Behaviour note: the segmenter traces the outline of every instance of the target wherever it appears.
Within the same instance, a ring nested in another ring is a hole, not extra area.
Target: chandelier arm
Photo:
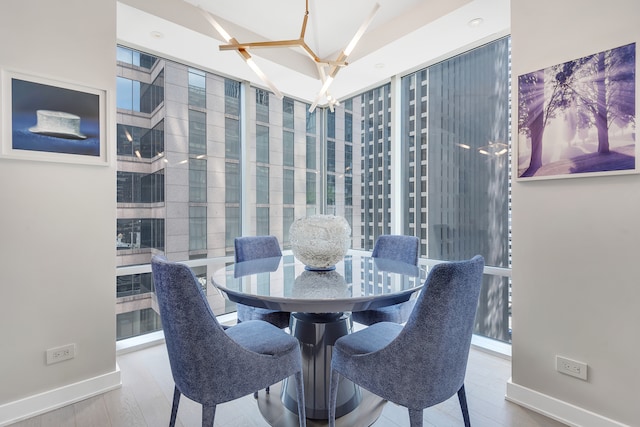
[[[319,63],[323,63],[323,62],[313,50],[308,46],[304,40],[300,40],[300,45],[305,52],[309,55],[314,62]]]
[[[283,99],[283,95],[279,90],[271,81],[255,62],[249,53],[240,44],[237,40],[229,35],[220,24],[216,21],[212,15],[200,7],[200,10],[209,23],[213,26],[224,40],[230,44],[226,46],[232,46],[232,49],[237,51],[247,64],[254,72],[273,92],[279,99]]]
[[[323,85],[326,80],[326,74],[325,69],[326,67],[318,63],[316,66],[318,73],[318,74],[320,77],[321,83],[322,81]]]
[[[329,60],[324,60],[326,61],[320,61],[320,63],[325,64],[328,66],[336,67],[341,68],[346,67],[349,63],[346,61],[339,61],[341,62]]]
[[[205,18],[216,30],[225,41],[229,43],[229,42],[233,42],[234,39],[230,36],[218,22],[214,19],[212,15],[203,9],[199,6],[199,8],[201,12]]]
[[[283,99],[283,94],[279,90],[259,67],[248,52],[243,49],[238,49],[237,52],[245,61],[254,72],[274,93],[278,99]]]
[[[316,108],[318,103],[318,99],[317,99],[310,105],[309,112],[309,113],[313,113],[314,112]]]
[[[320,77],[320,79],[323,84],[326,82],[326,78],[327,78],[325,70],[326,67],[318,63],[316,63],[317,70]],[[309,113],[313,113],[316,108],[320,98],[320,95],[318,94],[309,108]]]
[[[238,42],[219,46],[219,50],[230,50],[263,48],[286,47],[293,47],[301,45],[301,40],[291,40],[269,41],[242,43]]]
[[[346,63],[347,55],[342,51],[334,63],[337,65],[332,65],[328,74],[328,77],[334,79],[341,67],[336,64]]]
[[[335,62],[339,64],[340,63],[346,63],[346,60],[357,44],[368,27],[371,23],[376,13],[380,6],[377,2],[374,7],[370,13],[365,20],[358,29],[349,43],[341,52]],[[341,67],[333,65],[329,73],[329,77],[334,78]]]
[[[363,23],[361,25],[343,52],[347,56],[349,56],[365,32],[368,27],[371,23],[375,15],[380,7],[380,3],[375,3],[374,7]]]
[[[300,39],[303,40],[305,36],[309,13],[308,0],[306,0],[306,5],[305,14],[303,20],[300,36]]]
[[[349,43],[341,52],[336,60],[329,70],[326,80],[324,80],[323,85],[310,109],[310,113],[314,110],[321,97],[325,95],[329,87],[335,78],[338,72],[341,68],[340,63],[346,64],[346,60],[353,50],[368,27],[371,23],[380,6],[377,2],[368,16],[358,29]]]

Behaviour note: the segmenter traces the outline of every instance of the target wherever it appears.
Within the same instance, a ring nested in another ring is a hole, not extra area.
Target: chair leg
[[[306,427],[306,411],[305,406],[306,404],[304,394],[304,384],[303,380],[302,371],[298,371],[295,375],[296,387],[298,408],[299,422],[299,427]]]
[[[270,392],[270,387],[268,386],[265,388],[266,394],[269,394]],[[257,399],[258,399],[258,391],[254,392],[254,398]]]
[[[463,384],[457,393],[461,408],[465,427],[469,427],[471,426],[467,403],[465,390],[464,388],[464,384]]]
[[[214,423],[215,413],[216,409],[216,405],[202,405],[202,427],[213,427]]]
[[[423,410],[421,409],[415,410],[417,409],[408,409],[409,412],[410,424],[411,427],[422,427],[423,425]]]
[[[174,386],[174,391],[172,407],[169,425],[169,427],[174,427],[177,415],[178,407],[181,395],[181,393],[178,389],[177,386]]]
[[[329,427],[335,427],[335,422],[337,399],[337,395],[338,387],[340,379],[340,374],[336,371],[332,369],[330,375],[330,384],[329,407]]]

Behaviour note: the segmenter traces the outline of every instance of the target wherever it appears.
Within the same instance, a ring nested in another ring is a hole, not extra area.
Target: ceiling
[[[373,9],[377,1],[380,6],[367,30],[347,60],[349,65],[340,70],[330,88],[331,95],[339,99],[386,82],[394,75],[400,75],[509,33],[510,0],[308,0],[310,11],[304,40],[321,59],[335,60]],[[226,43],[206,19],[203,10],[211,14],[230,35],[242,43],[251,42],[296,39],[300,37],[305,10],[305,0],[161,0],[150,2],[146,0],[120,0],[117,11],[117,34],[119,43],[160,55],[221,74],[250,81],[258,86],[265,85],[234,51],[220,51],[218,46]],[[312,103],[322,86],[315,63],[299,47],[254,49],[249,51],[259,66],[282,93]],[[481,18],[481,25],[470,25],[475,18]],[[327,101],[321,98],[320,105]]]

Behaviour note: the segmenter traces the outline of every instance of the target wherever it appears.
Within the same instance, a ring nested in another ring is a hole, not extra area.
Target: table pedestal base
[[[270,387],[270,392],[268,395],[263,389],[259,392],[257,401],[259,409],[264,419],[270,426],[277,427],[294,427],[299,426],[298,414],[289,410],[284,406],[280,397],[282,386],[281,382]],[[380,417],[386,401],[381,398],[363,389],[361,392],[362,399],[360,403],[355,409],[339,418],[336,418],[336,427],[355,427],[353,426],[363,427],[370,426]],[[323,427],[328,426],[328,419],[307,419],[307,427]]]
[[[350,314],[336,313],[323,313],[319,314],[305,313],[292,313],[291,322],[291,334],[297,338],[300,343],[304,386],[306,418],[311,419],[320,419],[324,420],[328,419],[331,364],[332,349],[337,339],[352,332],[352,322]],[[361,400],[360,388],[349,380],[344,378],[340,381],[337,395],[336,418],[343,416],[356,408]],[[297,395],[295,382],[286,378],[283,383],[282,399],[284,406],[292,412],[297,413]]]

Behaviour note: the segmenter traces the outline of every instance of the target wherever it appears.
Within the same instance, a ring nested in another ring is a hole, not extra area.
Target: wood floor
[[[121,388],[12,425],[12,427],[110,427],[167,426],[169,421],[173,384],[165,345],[157,345],[152,347],[118,356],[117,360],[121,370],[122,380]],[[504,400],[506,382],[510,376],[510,361],[476,349],[471,350],[465,383],[472,427],[559,427],[565,425]],[[249,427],[268,426],[258,410],[257,403],[251,395],[240,399],[220,405],[216,412],[215,427]],[[462,418],[456,396],[445,402],[424,411],[424,427],[463,426]],[[387,402],[380,418],[375,422],[374,427],[392,427],[409,426],[408,410]],[[181,401],[176,425],[186,427],[201,425],[201,406],[183,397]]]

